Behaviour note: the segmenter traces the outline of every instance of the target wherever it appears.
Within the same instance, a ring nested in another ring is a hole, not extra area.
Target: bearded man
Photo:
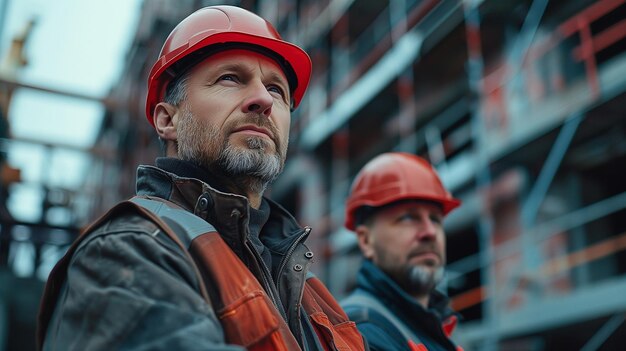
[[[38,340],[39,350],[364,350],[364,342],[357,329],[321,282],[308,271],[314,254],[304,244],[311,228],[301,227],[285,209],[263,196],[264,191],[282,171],[286,157],[291,114],[301,101],[311,75],[311,60],[302,49],[282,39],[271,24],[255,14],[234,6],[213,6],[200,9],[183,20],[168,37],[148,79],[146,115],[161,141],[166,157],[158,158],[155,166],[140,166],[138,170],[137,196],[118,205],[85,231],[51,273],[40,309]]]
[[[382,154],[369,161],[355,177],[346,205],[346,227],[356,233],[364,261],[357,277],[356,289],[341,303],[348,315],[355,322],[372,350],[430,350],[456,350],[460,349],[449,339],[458,319],[448,307],[448,299],[435,288],[444,276],[446,238],[443,227],[443,218],[453,209],[460,205],[460,201],[452,197],[444,187],[436,172],[426,160],[412,154],[395,152]]]

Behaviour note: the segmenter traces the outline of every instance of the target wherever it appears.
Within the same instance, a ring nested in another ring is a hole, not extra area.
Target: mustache
[[[438,250],[434,244],[430,244],[422,243],[419,247],[412,250],[408,253],[408,258],[411,258],[419,256],[423,254],[432,253],[436,255],[443,263],[443,257],[442,253]]]
[[[226,129],[228,133],[236,129],[246,125],[251,125],[268,130],[271,138],[278,148],[280,147],[280,142],[277,137],[278,131],[275,125],[270,121],[268,117],[264,116],[256,115],[246,115],[245,117],[239,118],[232,122],[232,125],[229,125]]]

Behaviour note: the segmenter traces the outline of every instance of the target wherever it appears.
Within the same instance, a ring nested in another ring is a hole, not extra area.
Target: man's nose
[[[437,228],[434,222],[429,218],[425,218],[419,223],[417,230],[417,235],[420,240],[424,240],[426,241],[431,240],[435,240],[437,232]]]
[[[244,103],[242,107],[244,113],[254,113],[268,117],[271,115],[271,111],[273,104],[273,99],[272,95],[268,91],[264,84],[258,82],[254,82],[249,85],[248,90],[249,92]]]

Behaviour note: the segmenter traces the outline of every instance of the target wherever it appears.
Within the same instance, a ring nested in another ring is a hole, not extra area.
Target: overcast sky
[[[35,19],[36,23],[26,47],[26,53],[29,63],[19,74],[19,80],[34,85],[98,97],[104,97],[119,78],[124,58],[133,37],[138,19],[141,0],[0,0],[0,8],[6,11],[0,21],[2,28],[0,42],[0,56],[4,59],[13,36],[22,29],[30,19]],[[94,102],[26,89],[18,89],[11,104],[10,119],[12,134],[17,139],[26,139],[88,148],[95,140],[98,126],[103,115],[103,107]],[[9,160],[12,166],[21,169],[24,185],[13,187],[9,205],[14,217],[23,220],[36,220],[40,214],[40,205],[42,194],[38,186],[42,181],[69,188],[80,186],[90,159],[75,151],[58,150],[51,153],[38,144],[16,143],[10,147]]]

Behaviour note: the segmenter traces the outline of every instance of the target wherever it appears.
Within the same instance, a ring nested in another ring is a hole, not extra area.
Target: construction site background
[[[285,171],[267,194],[295,214],[300,222],[313,228],[308,246],[317,254],[313,270],[340,299],[350,291],[361,260],[354,235],[343,228],[344,202],[353,178],[362,165],[377,154],[392,150],[410,152],[428,158],[436,167],[444,183],[464,204],[446,219],[448,270],[442,289],[452,298],[452,306],[463,316],[455,339],[466,350],[622,350],[626,344],[626,13],[626,0],[242,0],[238,1],[144,0],[124,61],[123,72],[106,96],[96,97],[52,88],[47,82],[21,82],[18,72],[27,62],[23,53],[29,37],[37,28],[36,21],[26,22],[2,56],[0,91],[0,350],[34,350],[35,315],[46,275],[81,228],[117,202],[132,195],[137,164],[152,164],[159,153],[158,140],[144,116],[147,74],[169,32],[183,17],[203,6],[228,3],[249,9],[272,21],[284,38],[303,47],[313,59],[313,76],[306,97],[292,116],[291,142]],[[34,90],[53,96],[67,96],[99,102],[105,111],[93,146],[79,148],[49,141],[25,139],[10,134],[12,96],[18,90]],[[55,154],[65,152],[82,153],[90,161],[78,187],[61,187],[45,175]],[[38,181],[27,180],[8,156],[16,143],[40,148],[45,155]],[[10,205],[21,200],[11,193],[18,187],[29,187],[41,194],[37,219],[23,220],[14,216]]]

